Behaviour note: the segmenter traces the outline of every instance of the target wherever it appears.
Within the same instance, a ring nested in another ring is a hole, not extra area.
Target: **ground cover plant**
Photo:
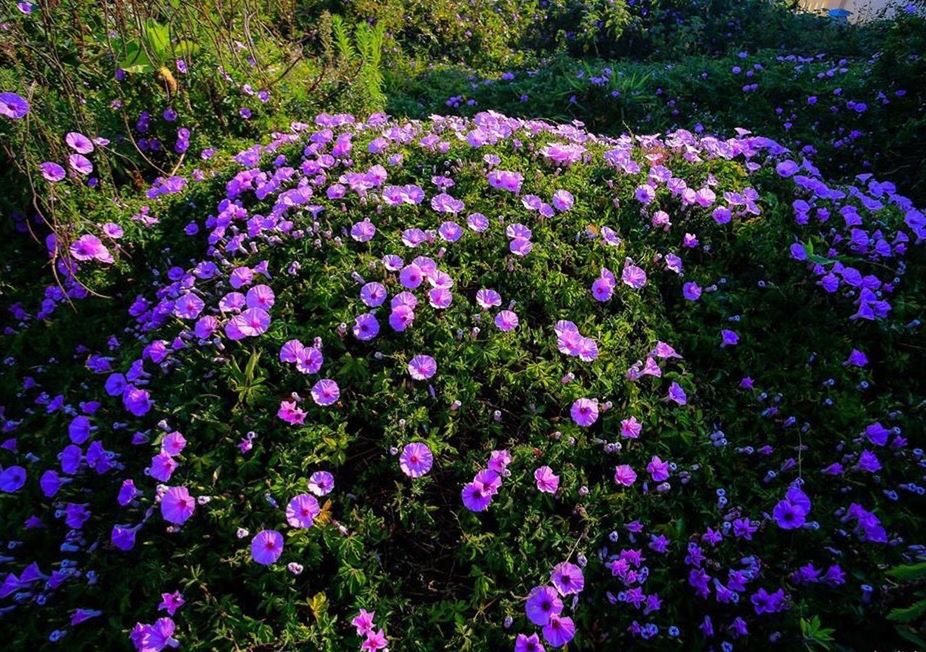
[[[736,18],[746,9],[731,3],[637,3],[474,4],[455,22],[453,3],[357,3],[338,17],[326,3],[265,2],[213,8],[222,19],[205,24],[192,18],[205,8],[113,3],[132,19],[107,32],[109,13],[82,31],[80,6],[19,3],[0,77],[0,146],[15,162],[7,174],[0,390],[0,628],[12,648],[325,650],[916,649],[924,647],[923,395],[924,217],[915,136],[922,129],[921,20],[912,10],[889,24],[831,39],[834,26],[752,2],[783,25],[781,50]],[[675,62],[575,60],[581,51],[612,55],[635,48]],[[456,62],[425,69],[419,63],[444,37]],[[29,39],[48,39],[61,49],[45,58]],[[579,20],[591,29],[580,41],[561,27]],[[85,71],[85,91],[74,86],[70,70]],[[810,33],[829,52],[809,53]],[[721,24],[737,35],[724,48]]]
[[[190,199],[167,192],[146,214],[164,219],[152,229],[184,229],[187,241],[146,284],[134,283],[127,330],[101,333],[74,351],[86,364],[85,378],[61,388],[49,368],[21,371],[20,397],[40,409],[7,406],[6,524],[24,556],[3,590],[15,602],[55,603],[74,590],[70,622],[130,610],[138,647],[172,644],[176,623],[153,605],[163,590],[168,613],[188,599],[190,617],[221,641],[377,647],[385,623],[394,646],[412,648],[501,646],[519,633],[557,647],[577,636],[591,648],[619,638],[796,639],[806,596],[851,589],[859,596],[847,610],[824,611],[826,625],[852,621],[872,598],[878,563],[910,561],[920,550],[911,539],[920,454],[908,442],[910,404],[897,404],[888,371],[919,328],[903,293],[906,251],[923,236],[923,215],[906,200],[872,178],[849,190],[831,186],[767,138],[720,140],[679,132],[663,137],[600,139],[581,130],[481,113],[474,123],[447,117],[423,124],[329,115],[236,154],[239,170],[209,182]],[[119,244],[104,233],[83,233],[65,253],[73,275],[111,264]],[[358,607],[378,614],[378,627],[361,623],[359,640],[347,624]],[[33,555],[44,543],[69,554],[44,568]],[[145,571],[142,583],[123,575],[126,558]],[[90,602],[83,574],[108,588]],[[23,313],[22,347],[34,327]],[[35,454],[57,440],[60,454]],[[51,639],[68,631],[65,612]],[[464,614],[475,619],[469,626],[452,626]]]

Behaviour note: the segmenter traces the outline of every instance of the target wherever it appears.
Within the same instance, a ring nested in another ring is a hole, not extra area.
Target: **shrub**
[[[127,237],[87,228],[70,248],[53,248],[63,275],[98,293],[44,321],[33,318],[35,299],[15,308],[7,335],[0,536],[8,543],[2,607],[17,621],[12,644],[23,647],[66,637],[71,646],[122,647],[128,635],[140,647],[305,647],[332,650],[389,645],[393,650],[510,649],[521,634],[560,644],[575,632],[571,649],[603,649],[641,639],[655,645],[828,645],[831,639],[861,648],[899,645],[887,620],[885,569],[921,555],[922,510],[919,334],[924,286],[920,270],[924,217],[889,184],[869,179],[839,187],[765,137],[743,135],[727,140],[680,131],[662,136],[599,137],[575,127],[481,113],[472,120],[439,116],[425,123],[325,114],[230,156],[221,154],[182,188],[173,184],[116,212]],[[86,202],[73,179],[40,188]]]

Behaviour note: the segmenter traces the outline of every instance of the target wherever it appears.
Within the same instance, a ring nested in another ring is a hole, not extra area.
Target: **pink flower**
[[[379,631],[367,631],[366,638],[361,645],[361,650],[365,652],[373,652],[384,649],[388,646],[388,640],[385,636],[384,632],[381,628]]]
[[[292,425],[303,424],[306,417],[306,412],[297,406],[297,404],[293,401],[282,401],[277,414],[278,418]]]
[[[275,563],[282,554],[284,544],[282,535],[278,532],[274,530],[265,530],[260,532],[253,538],[251,548],[253,561],[259,564],[268,565]]]
[[[190,494],[188,490],[185,486],[168,487],[162,498],[160,504],[162,517],[167,521],[174,524],[181,525],[187,521],[194,513],[196,505],[196,501]]]
[[[400,467],[405,474],[412,478],[417,478],[427,474],[431,469],[433,462],[433,455],[427,445],[417,442],[405,446],[400,456]]]
[[[555,475],[549,466],[541,466],[535,470],[534,475],[537,489],[541,492],[546,493],[555,494],[559,486],[559,476]]]
[[[358,636],[364,636],[369,632],[373,631],[375,612],[369,612],[361,608],[358,615],[352,619],[351,623],[356,629]]]

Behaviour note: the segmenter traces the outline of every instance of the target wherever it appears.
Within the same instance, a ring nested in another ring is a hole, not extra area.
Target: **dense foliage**
[[[96,7],[64,1],[16,4],[2,27],[10,37],[0,53],[0,147],[4,153],[0,415],[0,627],[12,649],[66,645],[82,649],[540,650],[545,649],[915,649],[923,647],[924,579],[924,258],[926,181],[917,144],[924,138],[923,21],[914,11],[858,29],[796,14],[779,2],[452,2],[244,2],[242,12],[222,3],[116,2]],[[639,61],[601,59],[632,53]]]

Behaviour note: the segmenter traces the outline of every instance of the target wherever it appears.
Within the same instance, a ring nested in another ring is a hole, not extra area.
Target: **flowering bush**
[[[926,139],[926,94],[920,81],[926,73],[926,59],[919,54],[926,46],[926,22],[922,16],[902,14],[897,20],[865,26],[871,44],[865,48],[810,48],[799,42],[775,50],[758,49],[755,41],[720,57],[686,56],[669,61],[588,61],[559,56],[536,66],[500,71],[474,71],[461,66],[440,66],[411,75],[390,76],[390,112],[422,117],[445,111],[469,116],[489,108],[520,117],[542,117],[561,121],[580,120],[593,131],[617,135],[629,127],[652,134],[682,128],[701,133],[732,135],[740,126],[772,138],[814,161],[828,177],[846,180],[863,171],[890,178],[904,192],[921,203],[926,197],[926,176],[916,144]]]
[[[636,641],[716,648],[846,644],[871,648],[895,639],[884,610],[899,597],[884,568],[920,557],[922,525],[922,365],[916,364],[924,286],[916,266],[926,218],[890,184],[863,175],[852,187],[829,183],[811,162],[762,136],[721,139],[680,130],[663,136],[598,137],[576,126],[514,119],[492,112],[420,122],[323,114],[147,195],[145,219],[88,232],[63,251],[48,243],[68,283],[94,293],[70,313],[36,321],[29,301],[17,306],[5,335],[0,537],[6,542],[0,609],[19,624],[11,633],[16,646],[62,640],[105,648],[134,644],[140,650],[279,646],[327,649],[607,649]]]

